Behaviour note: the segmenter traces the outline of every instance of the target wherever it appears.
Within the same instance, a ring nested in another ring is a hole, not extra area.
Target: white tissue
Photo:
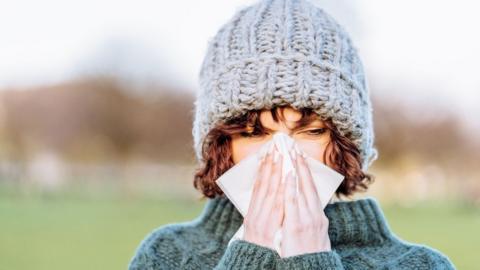
[[[243,159],[228,170],[216,180],[217,184],[242,215],[244,217],[247,213],[260,160],[264,153],[269,149],[272,144],[275,144],[283,159],[281,179],[285,182],[285,177],[290,170],[295,171],[293,160],[290,155],[289,150],[295,142],[293,138],[282,132],[277,132],[270,141],[266,143],[256,152]],[[307,155],[306,160],[311,173],[322,205],[322,209],[324,209],[336,190],[343,180],[344,176],[317,160]],[[280,250],[281,238],[282,233],[280,228],[275,234],[274,246],[277,252],[281,254]],[[235,239],[243,239],[244,233],[244,225],[242,225],[233,236],[227,245],[230,245]],[[298,182],[296,190],[298,194]],[[304,154],[298,147],[297,148],[300,152]]]

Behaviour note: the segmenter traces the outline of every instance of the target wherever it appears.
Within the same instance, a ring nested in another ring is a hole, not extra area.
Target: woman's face
[[[259,119],[266,132],[265,134],[253,135],[247,136],[239,134],[232,136],[232,159],[235,164],[244,158],[260,149],[262,145],[271,140],[276,132],[283,132],[293,138],[301,150],[317,160],[325,163],[323,156],[327,146],[330,141],[330,130],[328,130],[321,119],[313,120],[305,126],[301,126],[297,127],[298,122],[302,116],[300,112],[290,107],[286,107],[283,112],[283,120],[280,116],[277,123],[274,120],[272,114],[269,110],[262,111]]]

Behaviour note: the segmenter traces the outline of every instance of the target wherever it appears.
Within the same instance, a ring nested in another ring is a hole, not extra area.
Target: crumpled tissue
[[[268,150],[271,146],[271,144],[275,144],[283,159],[281,178],[284,183],[285,177],[291,169],[295,171],[294,161],[288,151],[294,147],[302,154],[306,154],[296,144],[293,138],[282,132],[276,132],[271,140],[266,143],[256,152],[243,159],[228,170],[216,180],[217,184],[242,215],[245,217],[247,213],[257,173],[261,158]],[[318,195],[324,209],[332,197],[335,191],[344,179],[344,176],[321,162],[311,157],[307,153],[306,158],[307,164],[311,172]],[[277,252],[281,255],[280,248],[282,235],[282,231],[280,228],[275,234],[274,246]],[[227,244],[230,245],[235,239],[243,239],[244,233],[244,226],[243,223]],[[298,182],[296,188],[298,194]]]

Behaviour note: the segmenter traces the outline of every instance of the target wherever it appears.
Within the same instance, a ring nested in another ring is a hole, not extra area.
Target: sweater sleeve
[[[279,269],[292,269],[299,270],[308,269],[337,270],[344,269],[341,259],[340,255],[334,250],[329,251],[317,252],[301,254],[293,256],[282,258],[279,263]]]
[[[182,257],[182,252],[173,244],[175,236],[169,229],[173,227],[163,227],[154,230],[143,239],[135,251],[135,252],[128,265],[128,270],[163,270],[178,269],[178,258]]]
[[[134,255],[130,260],[128,266],[128,270],[144,270],[165,269],[169,269],[162,261],[158,260],[152,251],[151,247],[151,243],[154,239],[154,232],[147,237],[143,240],[137,248]]]
[[[425,246],[423,248],[419,248],[420,252],[419,258],[423,258],[421,254],[428,254],[429,259],[430,258],[429,262],[430,266],[428,267],[429,269],[448,270],[456,270],[456,268],[450,258],[443,253],[438,250],[431,247]]]
[[[234,241],[230,244],[214,269],[214,270],[233,269],[231,270],[252,269],[276,269],[277,262],[280,258],[278,254],[275,250],[246,241],[238,239]]]

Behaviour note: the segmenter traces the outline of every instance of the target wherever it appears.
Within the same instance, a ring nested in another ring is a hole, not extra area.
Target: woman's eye
[[[326,132],[326,129],[325,128],[321,128],[319,129],[315,129],[306,131],[306,133],[310,134],[311,135],[320,135]]]

